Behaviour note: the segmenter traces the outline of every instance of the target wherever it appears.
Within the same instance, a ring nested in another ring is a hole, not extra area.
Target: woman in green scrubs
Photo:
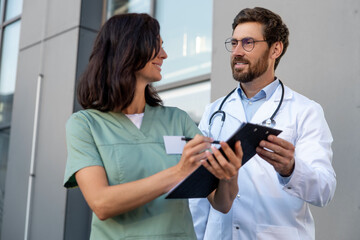
[[[226,161],[219,151],[211,147],[211,139],[200,135],[198,128],[186,113],[178,108],[162,106],[162,102],[151,83],[161,80],[161,67],[168,54],[163,50],[158,21],[146,14],[125,14],[112,17],[104,25],[97,36],[88,66],[80,80],[77,89],[78,100],[84,109],[73,114],[69,119],[66,126],[68,156],[65,175],[64,186],[68,188],[79,186],[88,204],[93,212],[91,234],[91,239],[196,239],[187,200],[179,199],[167,200],[163,195],[202,164],[220,180],[219,187],[207,197],[214,208],[225,213],[230,210],[237,191],[237,172],[241,165],[242,150],[239,142],[234,153],[226,143],[220,143],[230,161]],[[182,155],[168,155],[165,150],[163,136],[185,136],[195,138],[185,145]],[[209,152],[210,147],[216,157],[217,162]]]

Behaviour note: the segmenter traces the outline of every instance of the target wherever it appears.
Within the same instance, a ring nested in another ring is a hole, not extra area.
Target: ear
[[[276,59],[282,54],[283,50],[283,43],[281,42],[276,42],[271,46],[270,50],[270,54],[271,58],[275,60]]]

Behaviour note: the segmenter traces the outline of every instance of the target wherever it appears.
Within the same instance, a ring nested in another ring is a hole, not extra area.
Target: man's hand
[[[259,147],[256,148],[257,154],[262,158],[271,164],[280,175],[284,177],[287,177],[291,175],[294,169],[295,165],[294,155],[295,147],[289,142],[273,135],[268,135],[268,141],[264,140],[260,142]]]

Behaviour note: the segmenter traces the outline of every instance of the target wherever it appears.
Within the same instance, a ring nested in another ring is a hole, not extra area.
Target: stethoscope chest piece
[[[270,118],[265,120],[262,122],[262,125],[269,127],[274,128],[276,124],[275,120],[274,120]]]

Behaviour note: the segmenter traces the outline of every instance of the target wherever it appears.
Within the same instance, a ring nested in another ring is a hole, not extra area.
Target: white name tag
[[[182,154],[184,146],[185,146],[186,142],[186,141],[180,139],[184,137],[185,136],[163,136],[164,140],[165,147],[167,155],[168,154]]]

